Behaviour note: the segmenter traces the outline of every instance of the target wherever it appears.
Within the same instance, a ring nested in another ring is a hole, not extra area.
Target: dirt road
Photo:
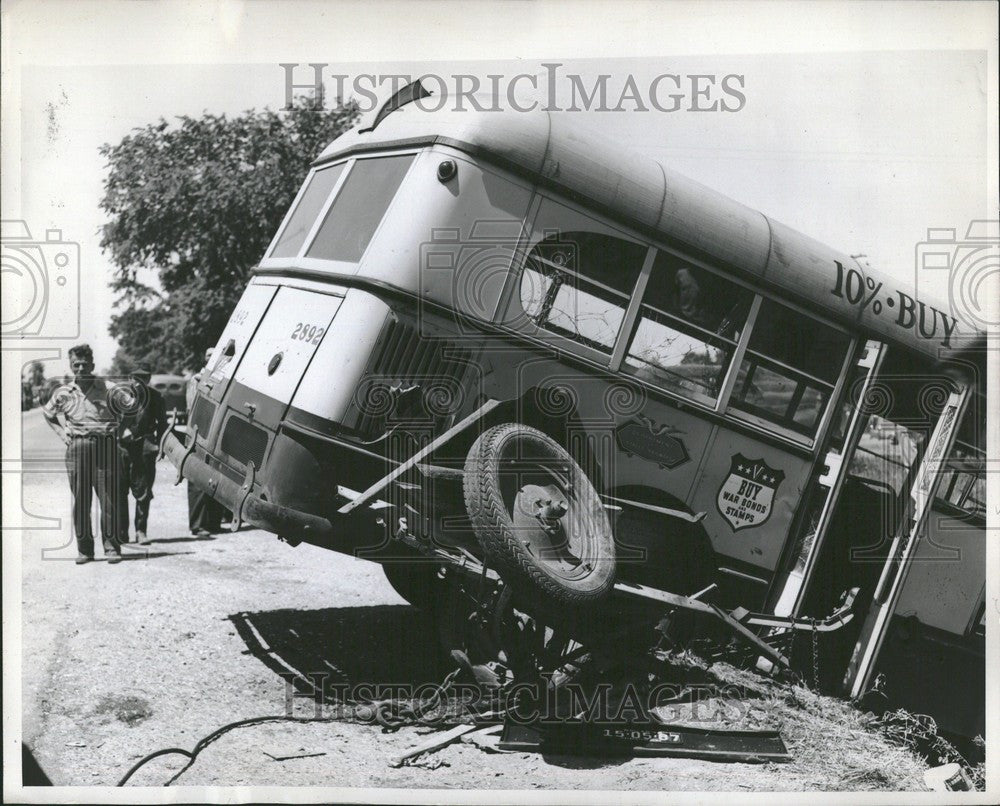
[[[23,737],[55,784],[112,785],[145,754],[167,747],[189,748],[217,728],[238,719],[286,713],[287,685],[281,671],[327,672],[333,681],[427,683],[439,680],[443,671],[430,623],[395,594],[376,565],[304,545],[293,549],[260,530],[195,539],[187,530],[185,488],[172,486],[173,468],[159,464],[148,547],[126,546],[126,562],[111,566],[102,560],[76,567],[68,530],[69,493],[65,475],[57,470],[25,475],[24,505],[30,513],[62,518],[63,528],[26,532],[23,539]],[[385,734],[376,724],[279,722],[254,725],[227,733],[207,747],[175,784],[528,789],[786,790],[823,788],[830,783],[806,763],[751,765],[668,759],[613,761],[489,753],[470,744],[456,744],[432,756],[438,768],[390,767],[391,758],[423,740],[426,729],[408,728]],[[160,786],[184,765],[184,757],[174,754],[151,761],[129,783]],[[918,787],[919,763],[912,759],[903,779]],[[887,788],[899,781],[863,781],[858,788]],[[791,738],[790,751],[808,753]],[[272,756],[311,755],[278,761]],[[309,714],[297,700],[296,713]]]

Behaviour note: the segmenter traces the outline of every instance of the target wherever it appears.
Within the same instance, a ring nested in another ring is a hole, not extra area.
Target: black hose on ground
[[[271,722],[326,723],[346,721],[342,714],[324,717],[301,717],[286,715],[261,716],[235,721],[222,726],[198,741],[191,752],[181,748],[167,748],[156,751],[144,757],[131,767],[115,786],[122,787],[136,771],[151,760],[160,756],[171,754],[180,754],[188,757],[188,762],[163,786],[169,786],[193,765],[200,752],[227,732],[242,727]],[[373,709],[373,716],[385,731],[396,730],[408,721],[413,719],[413,724],[425,724],[421,719],[427,712],[414,710],[412,704],[399,713],[391,707],[391,701],[381,700],[376,701],[351,704]],[[456,669],[447,675],[438,688],[432,701],[436,705],[449,688],[453,680],[460,670]],[[467,718],[482,720],[482,715]]]
[[[188,757],[188,763],[163,786],[168,786],[173,783],[192,766],[198,755],[203,749],[229,731],[238,728],[261,723],[280,721],[287,721],[303,723],[317,723],[343,721],[341,717],[298,717],[287,715],[276,715],[245,719],[229,723],[219,728],[200,740],[191,751],[180,748],[168,748],[159,750],[145,756],[129,769],[115,786],[122,787],[138,769],[153,759],[167,754],[180,754]]]

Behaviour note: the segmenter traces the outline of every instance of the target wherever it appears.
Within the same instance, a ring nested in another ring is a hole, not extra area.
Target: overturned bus
[[[441,607],[462,595],[483,611],[483,580],[491,579],[491,608],[508,607],[533,627],[538,645],[563,640],[563,650],[637,618],[634,601],[750,608],[779,617],[822,618],[853,589],[851,622],[822,638],[817,684],[859,698],[878,681],[885,705],[933,714],[943,731],[972,738],[984,724],[985,417],[983,337],[941,304],[656,162],[581,131],[572,115],[427,111],[412,103],[362,121],[320,155],[236,307],[199,381],[185,436],[169,432],[163,449],[184,477],[234,511],[234,527],[249,522],[294,545],[305,542],[381,563],[394,587],[418,607]]]

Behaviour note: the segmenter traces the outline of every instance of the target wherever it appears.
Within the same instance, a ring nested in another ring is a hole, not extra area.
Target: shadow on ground
[[[192,542],[213,541],[217,539],[215,535],[197,536],[190,536],[163,538],[148,539],[147,544],[151,545],[156,544],[166,544]]]
[[[191,534],[174,537],[151,538],[146,541],[146,545],[212,541],[216,540],[220,536],[224,537],[234,533],[227,525],[218,531],[206,534]],[[253,531],[256,527],[249,524],[245,524],[235,532],[237,534],[242,532]]]
[[[145,545],[127,544],[125,550],[122,554],[122,561],[128,561],[149,560],[154,559],[192,554],[195,552],[189,551],[149,551]],[[98,556],[94,561],[106,561],[106,558]]]
[[[306,610],[287,609],[253,613],[243,612],[228,616],[248,647],[247,651],[286,680],[293,669],[303,678],[294,680],[296,688],[304,693],[313,693],[313,687],[308,681],[310,675],[326,674],[326,685],[345,684],[356,687],[361,684],[417,686],[439,682],[448,669],[443,661],[433,620],[410,606],[379,606]],[[333,699],[328,690],[326,699]]]

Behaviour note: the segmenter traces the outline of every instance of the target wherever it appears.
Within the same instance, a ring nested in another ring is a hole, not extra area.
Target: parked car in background
[[[164,399],[168,416],[176,415],[176,422],[182,424],[186,423],[187,417],[187,409],[185,392],[187,381],[183,376],[172,374],[153,374],[151,378],[150,385],[162,394]]]

